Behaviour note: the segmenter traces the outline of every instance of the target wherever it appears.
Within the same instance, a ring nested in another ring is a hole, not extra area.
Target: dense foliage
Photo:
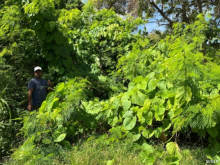
[[[137,33],[135,28],[144,21],[140,19],[135,19],[131,17],[120,17],[114,11],[105,9],[97,11],[91,2],[84,6],[78,1],[68,1],[38,0],[17,2],[8,1],[0,8],[1,20],[0,40],[1,48],[0,61],[2,68],[1,74],[6,78],[0,84],[1,128],[1,153],[6,154],[11,147],[9,141],[5,142],[6,137],[13,137],[17,130],[13,133],[7,134],[5,130],[9,128],[13,129],[17,125],[17,120],[10,120],[20,117],[19,111],[15,106],[25,108],[25,85],[31,76],[27,71],[35,64],[43,66],[49,77],[57,84],[53,92],[49,93],[38,112],[27,113],[23,118],[23,126],[19,135],[24,135],[23,143],[12,155],[12,159],[18,164],[38,164],[50,162],[50,158],[61,154],[64,150],[72,148],[72,143],[81,138],[87,138],[91,139],[98,135],[97,141],[105,141],[107,145],[116,141],[125,140],[134,145],[140,150],[139,158],[143,163],[152,164],[158,159],[164,159],[169,163],[178,164],[182,157],[180,148],[181,140],[189,140],[192,144],[199,140],[204,146],[207,159],[220,160],[219,126],[220,112],[219,106],[220,100],[219,92],[220,88],[220,59],[219,28],[214,28],[211,35],[215,39],[210,40],[210,24],[202,15],[198,15],[192,24],[180,23],[174,23],[172,31],[154,40],[142,32]],[[164,145],[170,156],[163,157],[164,153],[161,149]],[[151,139],[158,139],[156,146],[150,144]],[[15,94],[12,101],[8,100],[11,94]],[[12,114],[18,115],[12,118]],[[9,10],[14,12],[4,12]],[[8,84],[7,89],[4,84]]]
[[[98,81],[104,75],[108,75],[116,68],[117,58],[118,54],[123,54],[131,49],[128,45],[137,39],[130,34],[133,31],[136,24],[131,20],[124,21],[112,11],[104,10],[98,13],[90,5],[81,12],[83,4],[79,1],[61,1],[54,4],[42,1],[35,1],[31,2],[27,1],[15,1],[11,0],[1,3],[0,18],[1,16],[0,27],[0,48],[1,76],[4,77],[0,84],[1,98],[5,101],[3,106],[8,105],[9,107],[1,109],[4,114],[1,118],[1,122],[4,123],[4,129],[1,130],[2,143],[1,156],[7,155],[9,151],[18,141],[22,142],[20,137],[15,137],[21,124],[16,127],[15,131],[4,131],[12,127],[7,124],[10,121],[10,123],[17,123],[17,119],[22,117],[21,111],[26,110],[27,102],[27,83],[33,75],[32,70],[34,66],[39,65],[43,68],[44,72],[43,76],[55,83],[63,81],[67,78],[73,78],[76,76],[88,77],[93,84],[90,87],[93,91],[94,96],[102,96],[107,97],[107,93],[115,90],[115,83],[106,83]],[[38,5],[35,10],[31,5]],[[10,120],[9,111],[10,112],[13,120]],[[139,19],[135,22],[141,22]],[[51,15],[49,18],[48,11]]]
[[[212,16],[212,23],[216,26],[218,26],[220,22],[220,14],[219,16],[220,10],[220,4],[218,0],[211,0],[209,1],[203,0],[151,0],[95,0],[95,4],[98,9],[106,8],[109,9],[114,9],[117,13],[122,14],[130,13],[134,16],[138,15],[144,18],[153,18],[154,22],[152,23],[157,23],[160,25],[166,25],[171,28],[173,24],[177,22],[193,23],[195,20],[198,14],[203,14],[207,12],[208,10]]]

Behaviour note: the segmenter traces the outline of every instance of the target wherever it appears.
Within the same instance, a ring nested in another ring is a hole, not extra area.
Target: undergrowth
[[[102,141],[97,141],[91,140],[87,141],[84,139],[72,144],[73,145],[72,149],[68,150],[62,150],[59,156],[53,156],[46,161],[44,160],[39,160],[36,164],[42,165],[46,165],[50,164],[59,165],[63,164],[70,165],[98,165],[102,164],[113,165],[139,165],[148,164],[147,162],[143,163],[142,159],[140,157],[141,149],[140,151],[139,146],[125,141],[120,141],[112,143],[113,144],[106,145],[106,143]],[[197,146],[193,147],[191,146],[184,145],[184,147],[180,147],[182,151],[182,160],[178,163],[181,165],[202,165],[206,163],[206,157],[202,148]],[[173,162],[167,157],[169,154],[164,147],[157,149],[164,151],[160,158],[155,161],[154,165],[164,165]],[[13,161],[9,161],[5,163],[8,165],[13,165],[17,163]]]

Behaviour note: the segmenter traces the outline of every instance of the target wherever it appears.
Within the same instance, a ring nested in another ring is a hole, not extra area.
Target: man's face
[[[40,70],[38,70],[34,72],[34,76],[37,78],[41,78],[42,76],[42,71]]]

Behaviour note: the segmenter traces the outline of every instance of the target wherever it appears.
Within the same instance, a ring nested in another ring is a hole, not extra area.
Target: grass
[[[92,142],[84,142],[86,143],[79,144],[73,148],[73,150],[66,152],[66,154],[63,160],[59,161],[59,158],[55,159],[53,163],[56,164],[62,164],[83,165],[98,165],[105,164],[114,165],[112,164],[122,165],[126,164],[127,165],[131,165],[138,164],[136,165],[142,164],[141,161],[138,156],[140,154],[135,149],[127,144],[118,142],[113,145],[106,145],[102,143]]]
[[[61,152],[59,156],[50,157],[48,161],[42,160],[34,164],[45,165],[51,164],[56,165],[95,165],[138,165],[147,164],[148,162],[143,163],[139,156],[141,151],[139,150],[138,145],[134,145],[130,143],[126,142],[119,141],[109,145],[106,145],[106,141],[95,141],[93,140],[89,141],[83,141],[74,145],[72,149]],[[178,163],[181,165],[204,165],[206,162],[206,156],[201,148],[192,147],[188,146],[183,146],[185,147],[181,147],[181,151],[182,157],[181,161]],[[166,152],[164,148],[157,148],[159,149],[163,149],[164,153],[162,157],[156,160],[155,165],[165,165],[171,163],[166,161],[166,157],[171,155]],[[12,160],[4,164],[17,164]]]
[[[140,152],[136,147],[131,145],[127,143],[117,142],[116,143],[111,145],[107,145],[104,143],[99,143],[92,141],[90,142],[85,142],[81,144],[76,145],[71,151],[67,151],[64,155],[63,159],[61,161],[58,157],[54,159],[53,164],[60,164],[83,165],[138,165],[147,164],[147,162],[143,163],[139,156]],[[204,153],[202,149],[200,148],[194,148],[188,147],[184,146],[186,147],[182,147],[182,158],[179,164],[182,165],[204,165],[206,161],[206,158]],[[164,165],[168,164],[168,163],[165,158],[166,157],[170,155],[166,152],[165,152],[163,156],[154,163],[156,165]]]

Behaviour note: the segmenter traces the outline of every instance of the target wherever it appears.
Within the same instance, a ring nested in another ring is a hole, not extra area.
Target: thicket
[[[80,1],[62,1],[58,2],[48,1],[35,1],[31,2],[10,0],[10,1],[1,2],[0,6],[0,15],[1,19],[0,24],[0,45],[1,75],[3,78],[0,85],[1,97],[3,101],[1,105],[1,113],[3,114],[1,120],[1,158],[6,155],[10,154],[13,147],[23,142],[22,136],[15,136],[22,125],[19,119],[26,114],[27,98],[27,84],[33,75],[33,66],[40,65],[44,70],[44,77],[51,80],[55,84],[68,78],[73,78],[77,76],[88,77],[92,83],[91,87],[93,91],[89,95],[107,97],[107,92],[115,91],[115,82],[111,86],[107,83],[103,83],[99,82],[98,75],[109,75],[112,70],[116,67],[117,55],[122,54],[130,50],[128,44],[137,39],[130,34],[135,23],[128,23],[129,19],[125,22],[112,11],[104,10],[98,13],[90,6],[81,13],[83,3]],[[111,37],[114,33],[117,28],[117,40]],[[9,122],[16,125],[13,130]],[[29,10],[32,5],[36,5],[37,7]],[[109,33],[102,33],[106,31]]]
[[[158,42],[141,32],[136,32],[137,26],[145,21],[130,17],[122,18],[110,10],[105,9],[97,11],[91,2],[84,6],[78,1],[67,1],[39,0],[16,2],[12,0],[4,3],[0,8],[1,26],[0,34],[1,62],[5,79],[1,86],[1,126],[5,127],[9,123],[16,124],[18,120],[10,120],[20,117],[12,117],[11,114],[18,114],[16,107],[25,107],[26,84],[31,75],[30,69],[34,64],[41,65],[57,85],[44,102],[38,112],[27,113],[22,120],[23,126],[19,135],[24,135],[23,143],[12,155],[12,159],[18,164],[35,164],[41,162],[49,162],[51,157],[61,155],[64,150],[72,148],[71,144],[81,138],[93,138],[99,134],[97,141],[103,140],[108,144],[124,140],[136,145],[140,153],[139,157],[143,163],[152,164],[165,155],[163,149],[166,145],[166,149],[170,155],[162,159],[177,165],[182,157],[180,147],[183,140],[202,144],[207,158],[220,161],[219,153],[220,149],[219,137],[220,101],[219,93],[220,87],[220,69],[219,65],[220,59],[219,28],[211,26],[202,15],[198,15],[196,20],[193,24],[177,23],[173,25],[173,30],[165,35]],[[0,145],[7,146],[7,153],[10,148],[9,142],[4,142],[7,136],[14,137],[13,131],[8,133],[2,128]],[[150,139],[159,139],[156,145],[150,145]],[[9,90],[5,90],[5,84],[10,86]],[[18,93],[18,98],[10,95]],[[5,150],[1,150],[1,154],[7,154]],[[216,39],[209,40],[210,35]],[[8,99],[13,98],[12,104]],[[214,31],[211,35],[210,28]],[[9,125],[10,129],[14,128]]]

